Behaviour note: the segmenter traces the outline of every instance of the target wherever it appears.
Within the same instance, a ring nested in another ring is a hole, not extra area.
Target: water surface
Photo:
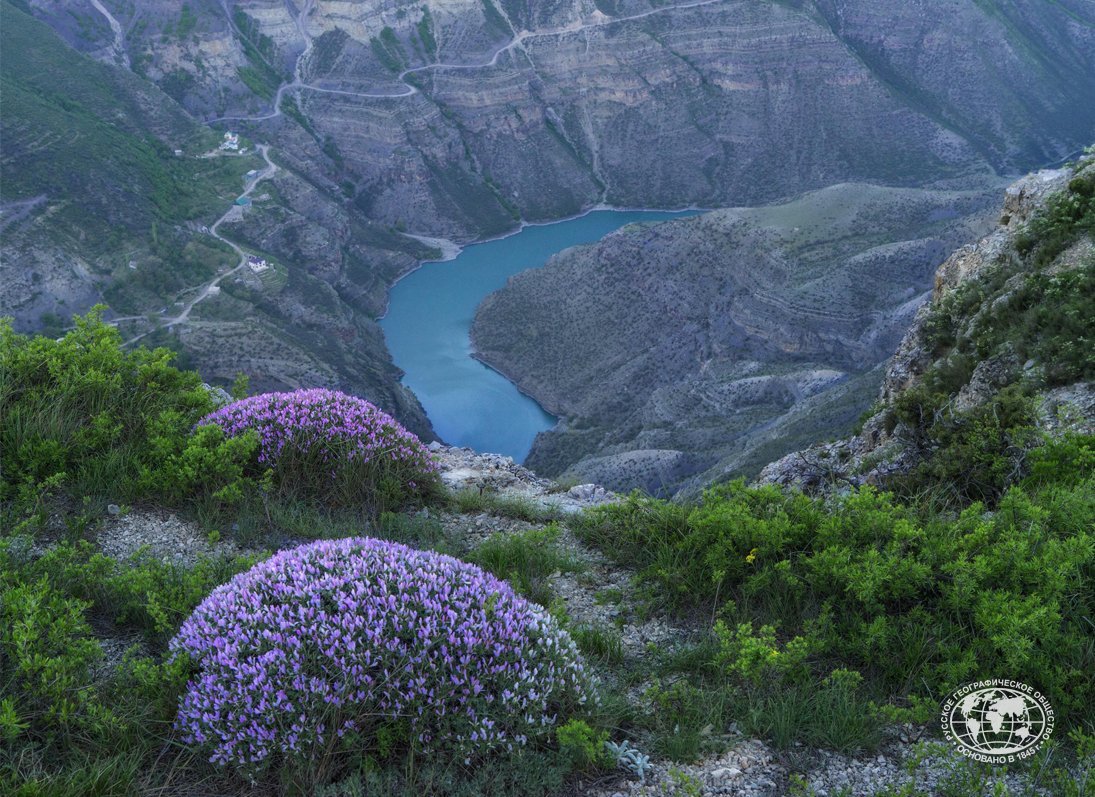
[[[542,266],[551,255],[574,245],[593,242],[628,223],[661,220],[697,213],[649,211],[595,211],[580,217],[545,225],[528,226],[511,236],[468,246],[453,260],[426,264],[397,283],[391,291],[388,313],[381,322],[395,364],[405,372],[403,382],[416,393],[439,436],[448,443],[508,455],[521,462],[527,455],[536,434],[552,427],[557,420],[500,374],[471,357],[469,331],[476,308],[488,294],[503,287],[508,277],[526,269]]]

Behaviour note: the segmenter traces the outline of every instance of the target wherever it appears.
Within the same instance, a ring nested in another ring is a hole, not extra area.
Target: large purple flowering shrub
[[[197,426],[217,425],[231,438],[253,430],[258,436],[257,462],[261,466],[270,469],[278,489],[291,496],[344,506],[366,504],[381,509],[428,490],[436,480],[436,466],[418,438],[370,402],[338,392],[324,389],[312,389],[283,393],[265,393],[240,400],[219,409],[202,419]]]
[[[213,591],[183,625],[171,649],[188,654],[198,670],[182,698],[177,721],[187,742],[202,748],[214,763],[231,765],[249,775],[282,758],[318,766],[342,745],[367,749],[378,729],[402,721],[419,749],[448,751],[465,759],[504,749],[513,749],[552,731],[557,719],[589,700],[591,688],[573,642],[546,611],[522,598],[506,584],[475,566],[446,556],[366,537],[317,542],[282,551]]]

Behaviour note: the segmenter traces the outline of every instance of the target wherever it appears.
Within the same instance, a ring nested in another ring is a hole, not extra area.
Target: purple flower
[[[517,595],[505,582],[454,558],[366,537],[313,543],[279,553],[212,592],[185,623],[170,647],[191,657],[198,671],[180,702],[177,724],[187,742],[204,749],[212,762],[233,765],[247,775],[260,770],[276,750],[306,761],[324,749],[324,739],[341,738],[350,730],[365,735],[386,721],[402,718],[425,747],[469,757],[542,736],[563,715],[591,698],[590,684],[571,639],[547,612]]]
[[[323,389],[310,389],[284,393],[269,393],[246,398],[221,408],[202,419],[197,426],[217,425],[231,438],[253,430],[259,441],[257,464],[270,468],[281,485],[300,490],[302,484],[331,501],[350,503],[370,499],[381,489],[407,493],[423,492],[435,483],[437,466],[420,440],[387,414],[369,402],[340,392]]]

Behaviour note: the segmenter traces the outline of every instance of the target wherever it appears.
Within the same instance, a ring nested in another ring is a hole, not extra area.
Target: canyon
[[[402,386],[378,325],[391,283],[446,247],[505,233],[523,222],[562,219],[602,203],[618,207],[742,207],[786,200],[840,183],[857,183],[928,192],[981,192],[1004,176],[1065,159],[1089,141],[1095,123],[1095,12],[1084,2],[939,5],[868,0],[649,2],[645,0],[447,0],[443,2],[279,0],[165,2],[4,0],[6,38],[5,85],[41,86],[19,63],[30,42],[48,56],[55,113],[48,118],[5,103],[4,130],[8,164],[33,151],[53,163],[78,158],[109,175],[125,154],[65,133],[78,106],[106,126],[122,124],[157,143],[150,158],[190,174],[207,148],[203,125],[237,132],[252,146],[265,143],[278,170],[255,192],[254,203],[220,226],[221,235],[275,263],[274,279],[233,278],[195,307],[184,325],[164,323],[232,263],[203,233],[244,185],[222,176],[219,199],[183,218],[134,194],[97,196],[93,184],[72,185],[28,171],[2,188],[6,251],[1,309],[25,329],[56,328],[56,319],[105,300],[126,336],[173,347],[213,380],[224,384],[243,371],[263,390],[321,384],[368,396],[427,438],[435,434],[415,395]],[[155,271],[164,259],[151,243],[155,237],[193,255],[196,280],[137,286],[134,275]],[[938,242],[903,261],[913,295],[920,295],[941,254]],[[59,229],[56,219],[75,207],[116,222],[92,247],[80,221]],[[888,329],[868,356],[812,370],[867,374],[897,333]],[[936,230],[906,231],[906,240],[971,241],[975,228],[958,225],[940,239]],[[537,460],[557,471],[602,449],[586,446]],[[716,467],[706,458],[674,467],[673,485]],[[716,236],[703,249],[714,272],[732,272]],[[110,87],[110,100],[64,77],[73,71]],[[621,440],[637,427],[620,415],[613,420]],[[816,437],[836,431],[828,420],[807,423]],[[123,124],[109,102],[132,108]],[[887,228],[867,225],[864,241]],[[682,376],[668,353],[664,367]],[[866,318],[858,304],[848,317]]]
[[[592,245],[566,250],[540,269],[522,272],[482,303],[472,327],[474,345],[482,360],[504,373],[561,420],[557,427],[537,436],[526,464],[547,475],[600,483],[618,491],[636,487],[662,495],[756,471],[776,451],[787,452],[820,435],[847,431],[874,398],[878,367],[888,358],[922,301],[936,267],[962,242],[987,232],[998,218],[1002,185],[982,191],[932,191],[842,183],[787,203],[759,208],[727,209],[655,225],[633,224]]]

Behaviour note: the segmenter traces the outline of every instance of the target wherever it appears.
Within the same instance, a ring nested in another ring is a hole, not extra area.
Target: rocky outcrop
[[[491,496],[527,501],[540,508],[570,514],[595,506],[616,501],[619,497],[597,484],[590,483],[575,485],[565,489],[556,482],[542,477],[515,462],[512,458],[496,454],[476,452],[468,448],[452,447],[435,442],[428,446],[438,464],[443,485],[454,491],[470,490]]]
[[[471,331],[478,356],[507,375],[562,422],[536,439],[527,463],[543,473],[599,482],[620,491],[635,487],[667,493],[758,467],[806,441],[847,431],[877,390],[877,368],[892,352],[930,286],[933,272],[954,247],[982,233],[997,216],[999,186],[984,192],[934,192],[843,184],[781,206],[717,211],[684,220],[625,228],[596,244],[562,252],[541,269],[521,273],[481,304]]]
[[[1095,175],[1095,167],[1090,160],[1077,169],[1045,170],[1021,179],[1007,189],[1001,222],[984,238],[955,252],[936,271],[931,301],[922,307],[888,364],[874,413],[863,425],[861,432],[846,439],[807,448],[771,462],[759,475],[758,481],[825,491],[847,485],[883,485],[892,477],[906,472],[918,463],[920,456],[907,437],[911,431],[889,421],[890,410],[900,395],[922,383],[924,375],[943,362],[928,339],[928,321],[950,294],[1006,266],[1015,273],[1004,284],[1002,297],[1006,298],[1008,289],[1036,268],[1018,251],[1017,240],[1033,217],[1045,211],[1050,202],[1061,194],[1076,175]],[[1041,427],[1052,432],[1064,428],[1085,433],[1095,432],[1095,390],[1088,382],[1038,389],[1040,362],[1021,359],[1007,342],[975,364],[969,377],[953,396],[955,411],[968,411],[991,399],[1003,387],[1026,379],[1037,391]],[[1087,233],[1043,268],[1050,274],[1074,268],[1095,268],[1095,240]],[[956,327],[966,330],[980,313],[1003,312],[994,305],[1002,300],[1000,294],[991,294],[966,316],[952,320]]]

